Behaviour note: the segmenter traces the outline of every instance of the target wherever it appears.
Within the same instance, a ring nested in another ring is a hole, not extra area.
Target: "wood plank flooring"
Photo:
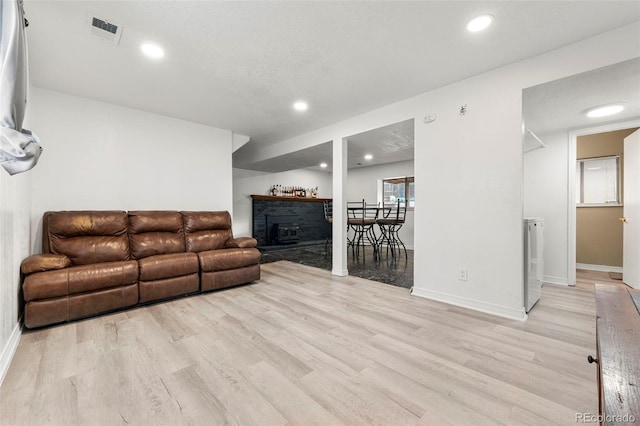
[[[576,269],[576,285],[579,286],[583,283],[587,285],[592,285],[595,283],[605,284],[618,285],[622,286],[626,288],[631,288],[621,280],[615,280],[610,277],[608,272],[596,271],[580,269]]]
[[[154,305],[25,333],[0,391],[0,424],[5,425],[308,425],[575,424],[576,413],[597,413],[596,368],[586,362],[587,355],[595,354],[595,310],[593,285],[583,281],[575,289],[545,285],[542,297],[526,322],[512,321],[408,295],[409,290],[353,277],[334,277],[327,271],[284,261],[262,265],[262,279],[259,283]]]

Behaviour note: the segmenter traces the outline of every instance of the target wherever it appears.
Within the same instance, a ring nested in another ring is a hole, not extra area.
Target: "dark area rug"
[[[348,269],[349,275],[406,288],[411,288],[413,284],[413,250],[407,250],[407,257],[406,261],[403,250],[400,256],[394,257],[383,248],[382,253],[379,260],[374,258],[372,247],[365,247],[365,255],[355,256],[349,248],[348,253]],[[262,251],[261,263],[267,263],[285,260],[327,270],[332,270],[330,253],[325,254],[325,247],[322,245],[294,247],[276,250]]]

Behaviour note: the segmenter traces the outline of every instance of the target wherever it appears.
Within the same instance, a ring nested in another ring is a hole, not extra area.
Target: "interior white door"
[[[624,139],[624,177],[623,181],[624,187],[623,211],[624,216],[623,233],[623,281],[627,284],[636,289],[640,288],[640,129],[636,131]]]

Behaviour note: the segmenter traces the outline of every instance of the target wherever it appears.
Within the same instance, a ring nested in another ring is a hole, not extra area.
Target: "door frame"
[[[567,226],[568,250],[567,261],[568,269],[567,284],[574,287],[576,283],[576,210],[575,200],[576,198],[575,189],[575,178],[577,158],[577,138],[581,136],[614,131],[637,127],[640,127],[640,117],[629,120],[590,127],[577,129],[569,131],[568,150],[568,186],[567,213],[568,221]]]

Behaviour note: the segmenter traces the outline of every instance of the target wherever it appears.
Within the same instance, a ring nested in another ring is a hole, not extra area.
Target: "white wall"
[[[278,173],[271,173],[245,170],[241,169],[233,169],[233,228],[234,236],[252,236],[252,202],[251,195],[267,195],[271,185],[314,187],[318,187],[318,198],[332,198],[332,174],[328,173],[305,169],[301,169]]]
[[[372,111],[250,153],[247,161],[258,161],[407,119],[415,119],[415,172],[416,184],[414,294],[511,318],[526,318],[523,305],[523,269],[522,222],[523,214],[522,89],[637,57],[640,47],[640,23],[635,23],[533,58],[516,63],[428,93]],[[459,267],[468,267],[468,281],[458,281]],[[437,114],[437,120],[429,124],[423,124],[423,117],[431,113]],[[468,113],[463,116],[458,113],[462,105],[468,105]]]
[[[33,170],[11,176],[0,168],[0,385],[4,378],[20,340],[21,330],[21,286],[20,267],[22,260],[30,254],[30,193]],[[30,95],[23,127],[37,132],[36,128],[32,126],[31,114],[32,106]],[[30,85],[29,96],[32,89]]]
[[[348,171],[346,196],[348,201],[358,201],[364,199],[368,202],[377,203],[377,180],[385,178],[407,176],[414,176],[414,161],[399,162],[360,168],[352,169]],[[408,209],[405,223],[400,230],[399,236],[409,250],[414,248],[414,212]]]
[[[39,136],[45,149],[38,166],[33,170],[32,195],[32,244],[34,253],[40,251],[41,219],[44,212],[50,210],[80,210],[85,209],[110,210],[232,210],[232,170],[231,166],[232,134],[228,131],[132,109],[72,96],[49,90],[34,88],[31,93],[32,113],[31,121]]]
[[[20,334],[19,312],[20,300],[20,262],[29,255],[29,210],[29,191],[31,180],[31,172],[10,176],[1,168],[0,173],[0,384],[6,373],[19,340]]]
[[[568,241],[567,227],[568,223],[567,201],[568,193],[568,132],[558,132],[539,135],[547,146],[524,154],[524,217],[544,217],[544,281],[550,283],[568,285],[567,259]]]
[[[427,94],[420,104],[438,115],[437,120],[429,125],[416,120],[416,181],[425,183],[416,187],[416,216],[414,294],[513,318],[524,318],[523,299],[522,198],[521,85],[522,71],[501,69]],[[468,281],[458,280],[459,268],[468,268]],[[467,105],[467,115],[459,115],[461,105]]]

